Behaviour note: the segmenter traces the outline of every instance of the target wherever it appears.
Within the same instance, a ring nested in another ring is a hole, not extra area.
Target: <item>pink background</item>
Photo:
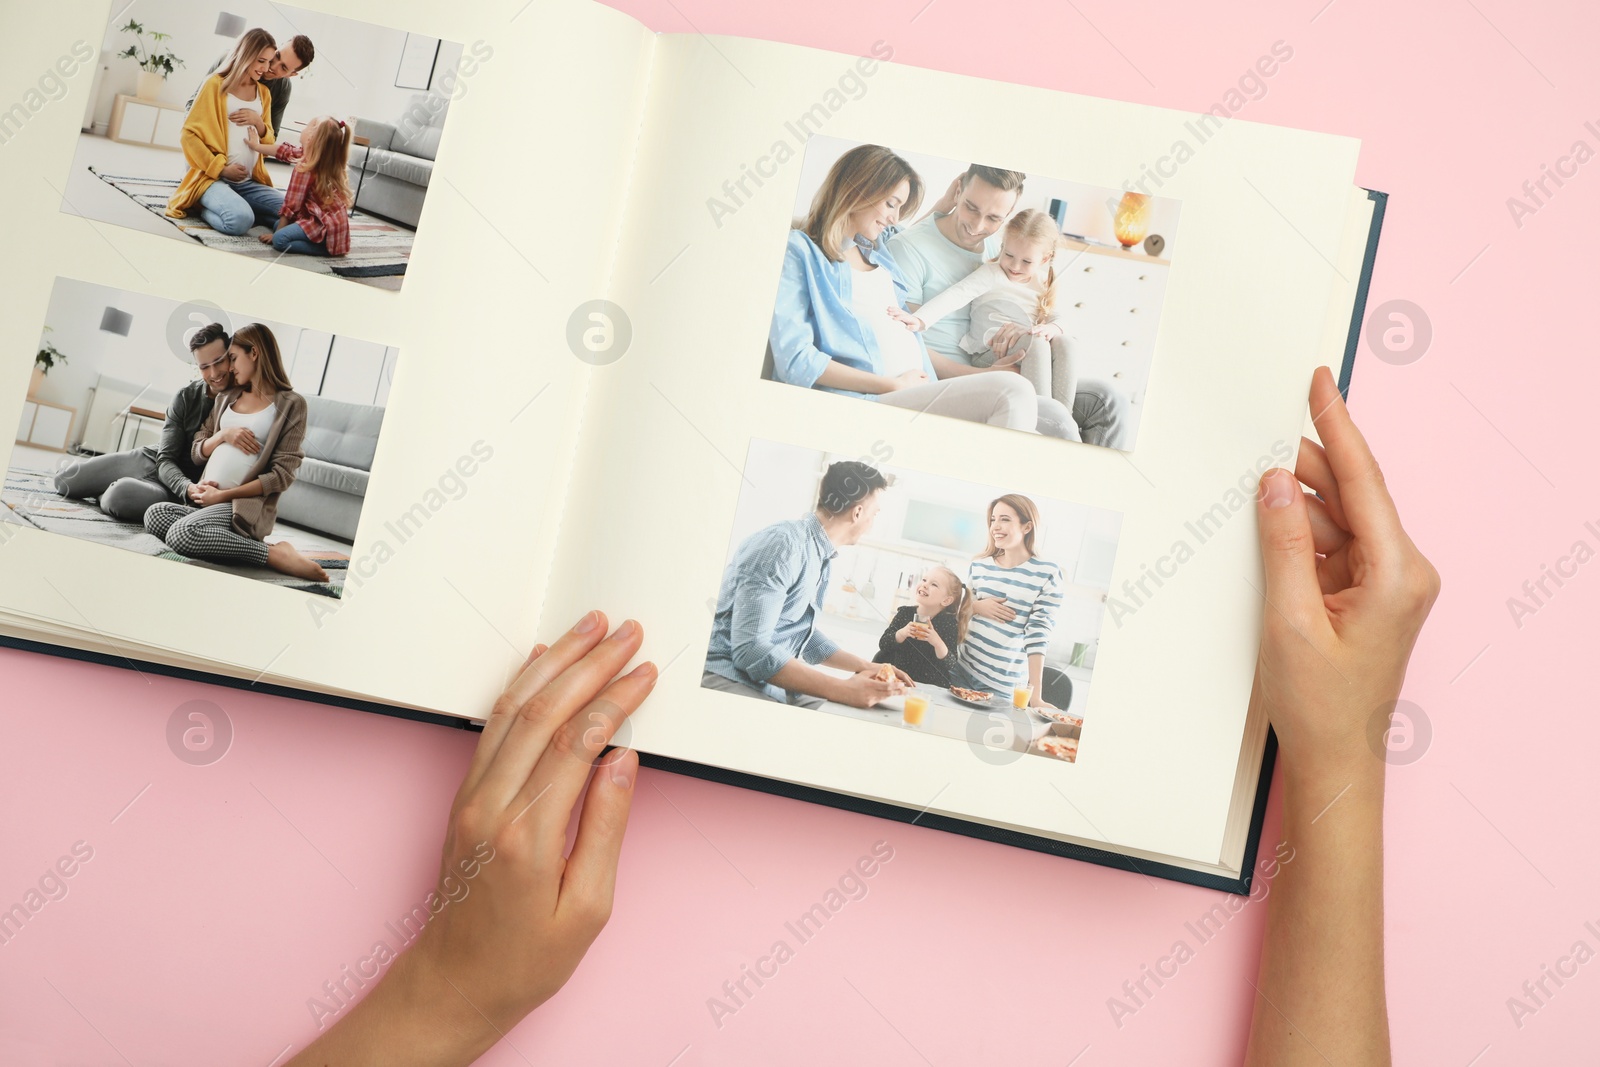
[[[1519,629],[1506,601],[1580,539],[1600,547],[1600,499],[1594,473],[1596,161],[1516,226],[1505,202],[1581,138],[1600,148],[1596,67],[1589,52],[1600,22],[1590,6],[1479,1],[1418,5],[1352,0],[1171,5],[1157,18],[1137,4],[827,0],[775,7],[704,0],[629,0],[621,5],[656,28],[773,38],[861,55],[882,38],[903,63],[1192,110],[1207,109],[1279,38],[1295,52],[1240,117],[1361,137],[1360,182],[1392,195],[1371,299],[1415,301],[1433,322],[1432,348],[1410,365],[1387,364],[1364,347],[1353,374],[1353,409],[1379,456],[1412,535],[1444,575],[1444,592],[1414,657],[1405,695],[1432,722],[1432,743],[1421,760],[1390,769],[1387,838],[1388,979],[1395,1048],[1400,1062],[1490,1065],[1591,1059],[1600,962],[1591,963],[1518,1028],[1505,1001],[1581,938],[1599,949],[1600,867],[1592,847],[1600,734],[1584,663],[1594,663],[1600,563],[1589,563]],[[697,1064],[857,1062],[1237,1063],[1243,1051],[1265,908],[1252,903],[1119,1029],[1106,1002],[1221,898],[1213,893],[647,770],[640,781],[613,920],[570,985],[482,1062]],[[316,1033],[305,1003],[432,885],[444,813],[476,735],[13,652],[0,652],[5,688],[0,788],[6,811],[0,905],[9,905],[79,839],[95,856],[0,954],[0,1063],[123,1063],[268,1063]],[[705,1004],[880,838],[895,858],[737,1014],[716,1027]],[[186,766],[169,753],[163,732],[174,707],[196,698],[220,704],[237,730],[230,753],[214,766]]]

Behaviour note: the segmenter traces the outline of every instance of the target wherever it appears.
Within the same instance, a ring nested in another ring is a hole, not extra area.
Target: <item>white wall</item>
[[[1060,199],[1067,203],[1065,231],[1107,241],[1115,241],[1112,214],[1106,202],[1120,200],[1122,191],[1029,173],[1018,209],[1033,208],[1048,211],[1051,199]],[[794,215],[803,217],[833,162],[861,142],[816,135],[807,142]],[[925,214],[953,180],[967,169],[972,161],[947,159],[906,150],[906,146],[890,143],[890,147],[913,167],[926,185],[919,214]],[[1170,198],[1151,197],[1149,232],[1161,234],[1166,242],[1162,257],[1171,259],[1175,247],[1180,203]],[[1005,167],[1004,161],[980,161],[989,165]]]
[[[180,302],[59,277],[52,291],[44,323],[53,329],[42,336],[67,356],[67,362],[50,371],[37,393],[37,399],[78,409],[70,441],[80,443],[91,394],[102,374],[144,388],[141,405],[163,409],[176,391],[198,376],[190,356],[173,352],[167,339],[168,321],[181,306]],[[300,326],[272,320],[256,320],[270,328],[279,342],[288,375],[298,391],[358,403],[385,406],[396,351],[371,342],[303,330]],[[102,314],[108,305],[133,316],[128,337],[100,330]],[[225,313],[233,327],[252,320],[247,316]],[[330,349],[334,353],[324,377],[322,363]]]
[[[230,52],[237,40],[215,35],[218,13],[227,12],[244,18],[247,28],[265,27],[283,47],[292,36],[303,33],[313,41],[317,53],[311,66],[293,79],[293,92],[285,120],[303,120],[326,114],[342,118],[361,117],[393,122],[420,90],[393,87],[406,34],[403,29],[392,29],[321,13],[255,0],[197,3],[192,0],[139,0],[111,18],[103,41],[100,62],[105,71],[89,106],[96,133],[105,131],[116,93],[134,94],[138,71],[135,60],[112,58],[134,41],[133,35],[116,32],[132,17],[147,29],[172,34],[168,46],[186,63],[164,84],[159,100],[182,107],[200,83],[214,60]],[[454,67],[461,55],[461,45],[443,42],[434,71],[435,85],[441,71]]]

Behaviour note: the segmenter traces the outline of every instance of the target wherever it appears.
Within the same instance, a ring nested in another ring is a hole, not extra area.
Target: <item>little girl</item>
[[[914,315],[892,306],[889,315],[917,333],[965,305],[972,304],[970,327],[958,343],[976,367],[1020,365],[1020,370],[1040,396],[1057,398],[1071,410],[1077,387],[1076,375],[1068,360],[1063,327],[1055,311],[1061,280],[1054,263],[1061,236],[1055,222],[1046,212],[1028,208],[1011,218],[1003,230],[1001,254],[921,305]],[[989,341],[1005,325],[1021,326],[1026,336],[1003,357],[995,360]]]
[[[873,661],[891,664],[905,671],[916,682],[940,686],[950,685],[949,662],[963,641],[972,612],[972,601],[966,586],[956,574],[947,567],[935,566],[926,571],[915,588],[915,604],[899,608],[880,639],[880,649]]]
[[[275,232],[258,238],[282,253],[340,256],[348,253],[350,245],[348,214],[353,200],[346,175],[353,132],[344,121],[323,115],[308,122],[301,136],[301,146],[261,144],[252,131],[246,132],[246,143],[252,150],[294,164]]]

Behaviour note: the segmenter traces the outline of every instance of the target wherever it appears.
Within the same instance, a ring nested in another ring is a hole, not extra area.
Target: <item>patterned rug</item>
[[[8,512],[0,515],[0,521],[17,522],[42,531],[62,534],[148,555],[237,575],[259,581],[336,598],[341,596],[349,561],[348,554],[309,550],[307,546],[296,545],[331,574],[329,583],[310,582],[269,569],[196,560],[173,551],[141,526],[112,519],[90,501],[63,498],[55,489],[49,473],[13,468],[7,471],[0,501]],[[289,535],[273,539],[296,542],[290,531],[278,530]]]
[[[341,258],[282,254],[258,240],[257,234],[269,231],[261,225],[240,236],[223,235],[206,224],[195,208],[186,218],[176,219],[165,216],[167,202],[179,184],[178,180],[103,174],[91,167],[90,172],[184,234],[205,246],[251,257],[265,265],[276,262],[333,276],[352,278],[404,276],[415,237],[413,231],[359,211],[350,218],[351,250]]]

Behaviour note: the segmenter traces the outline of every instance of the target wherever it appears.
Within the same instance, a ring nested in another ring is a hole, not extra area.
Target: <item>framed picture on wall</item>
[[[394,87],[424,90],[430,88],[441,39],[407,33],[402,49]]]

